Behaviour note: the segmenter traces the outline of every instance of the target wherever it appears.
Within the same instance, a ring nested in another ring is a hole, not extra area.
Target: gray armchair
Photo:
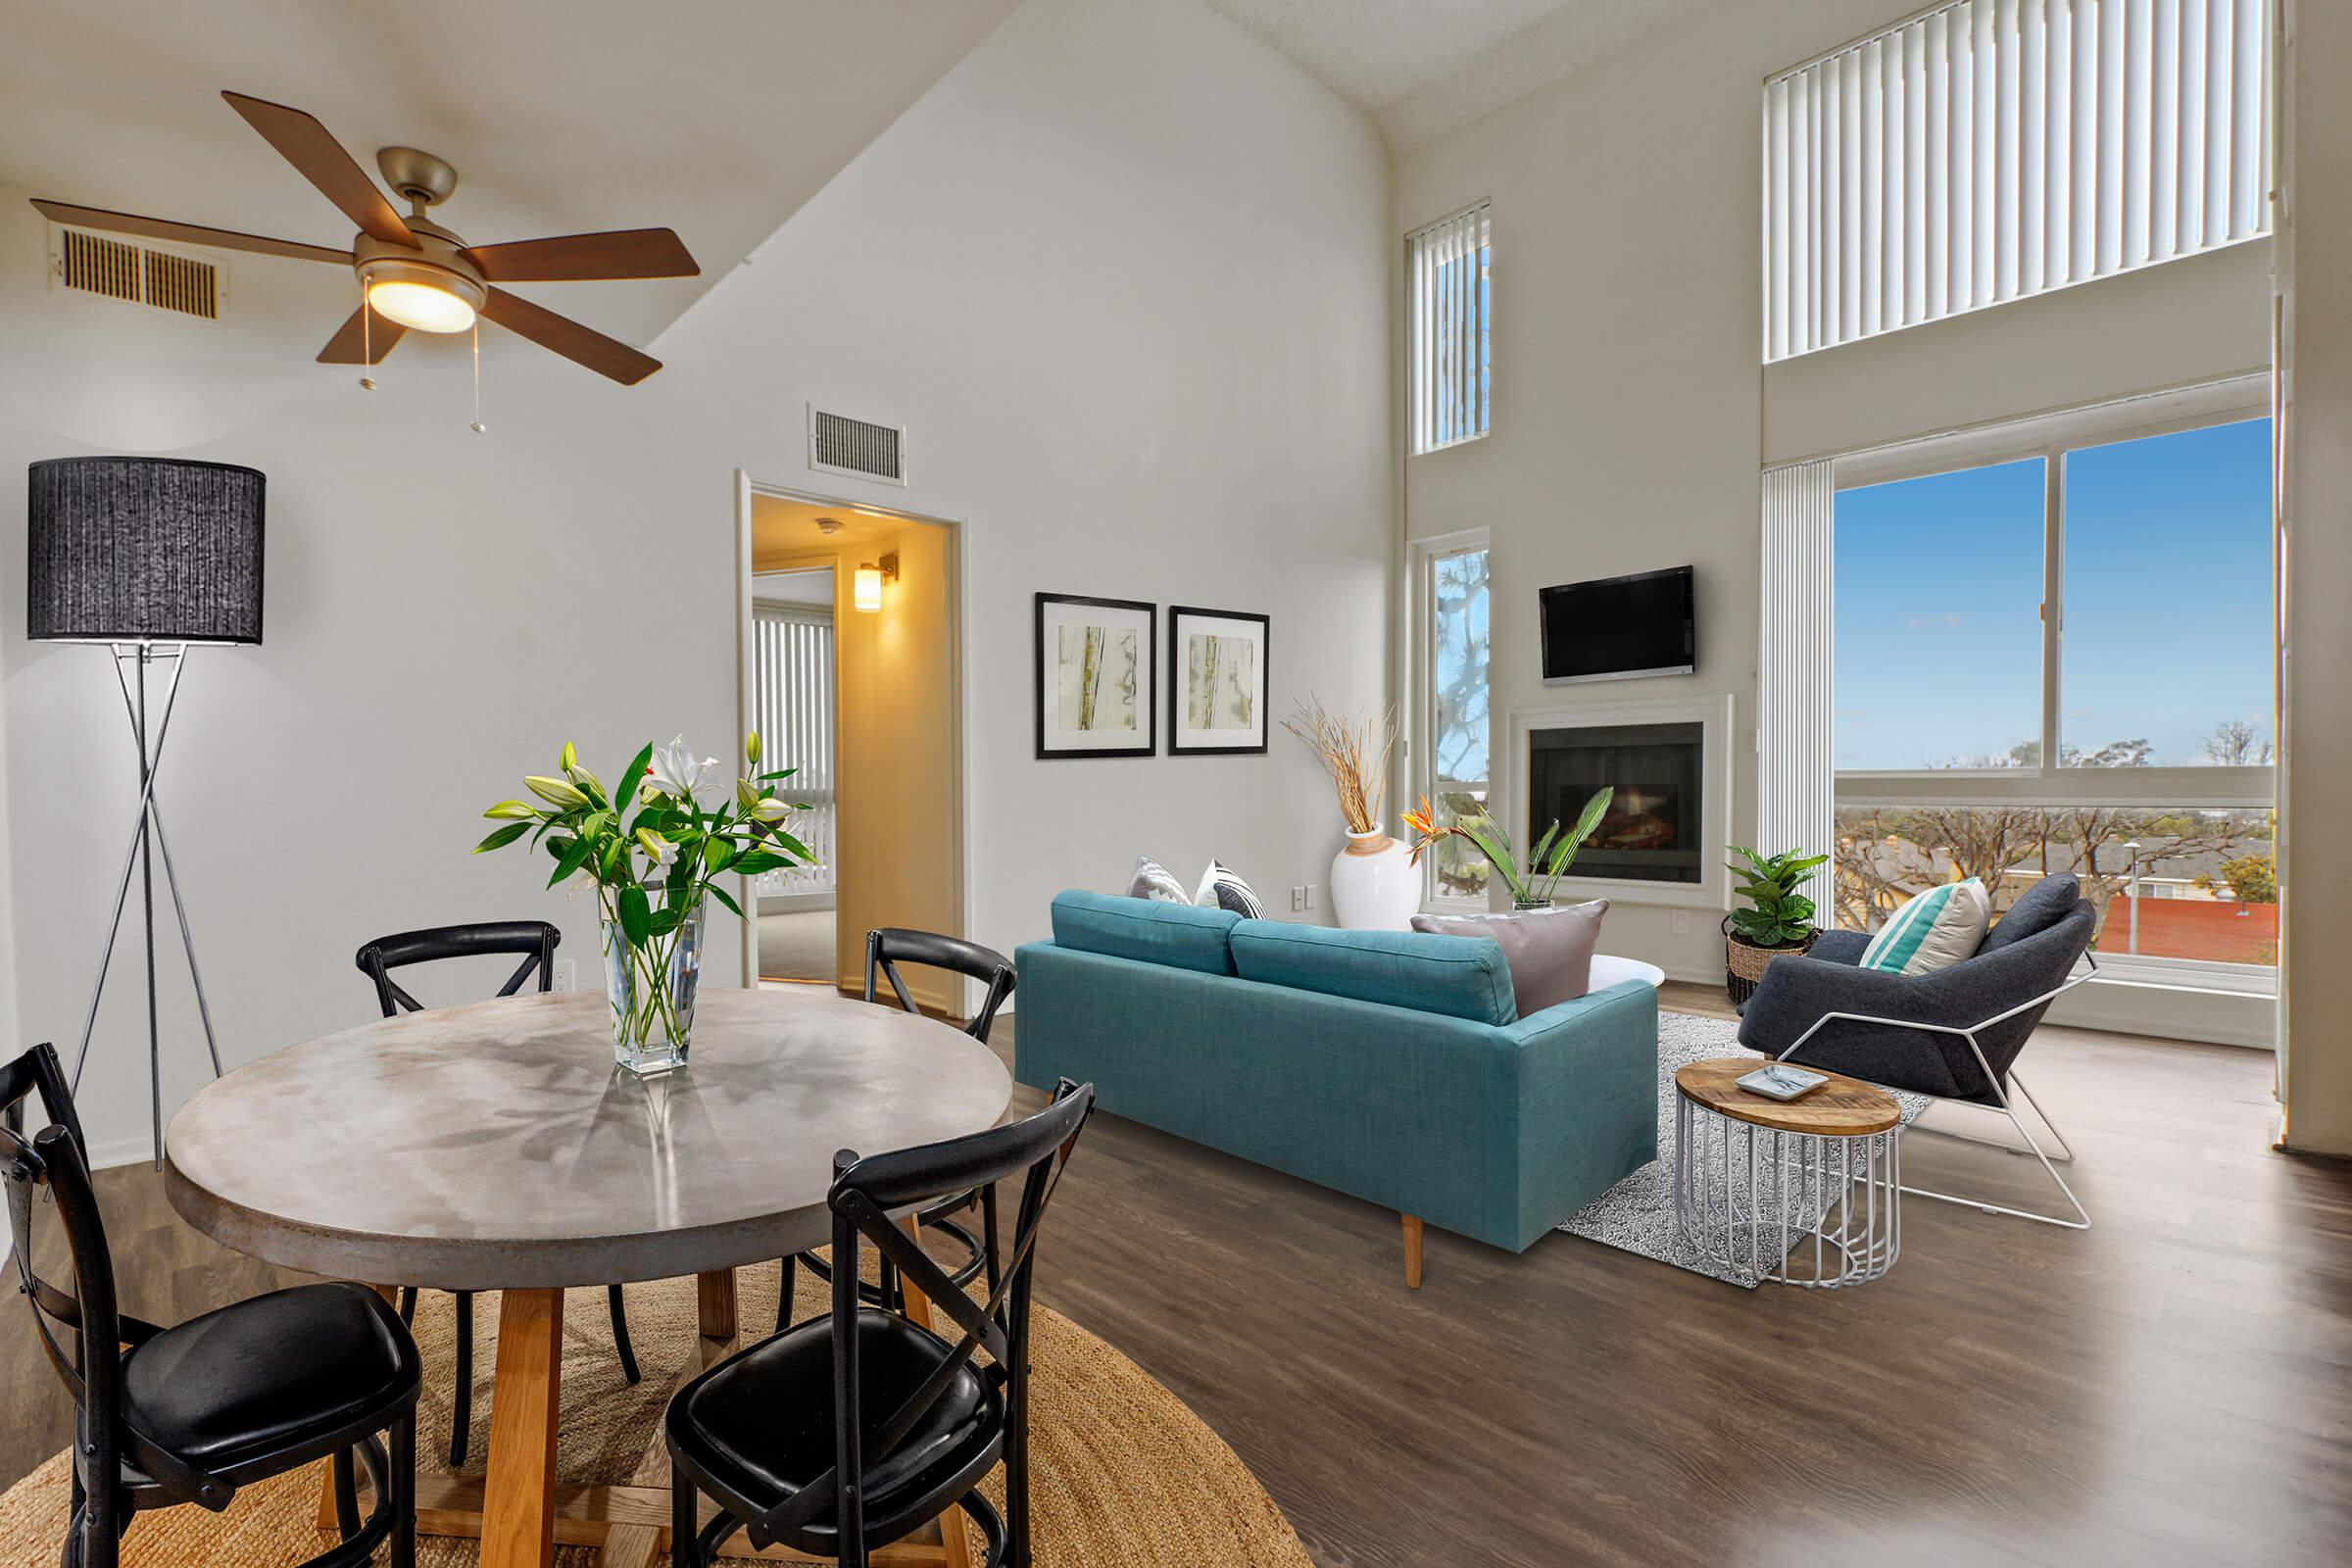
[[[2010,1103],[2008,1089],[2015,1087],[2054,1135],[2056,1131],[2016,1071],[2017,1058],[2054,998],[2096,970],[2074,974],[2092,941],[2095,917],[2072,874],[2046,876],[1994,924],[1975,956],[1948,968],[1915,978],[1856,967],[1869,938],[1859,933],[1824,932],[1808,956],[1775,958],[1741,1013],[1740,1043],[1767,1054],[1897,1089],[1987,1106],[2006,1116],[2066,1197],[2078,1217],[2072,1221],[1908,1187],[1917,1194],[2074,1228],[2087,1228],[2088,1216]],[[2074,1157],[2060,1135],[2058,1158]]]

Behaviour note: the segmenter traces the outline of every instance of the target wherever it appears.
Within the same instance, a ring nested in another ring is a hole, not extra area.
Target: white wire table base
[[[1674,1206],[1676,1231],[1710,1262],[1743,1285],[1771,1282],[1812,1289],[1838,1289],[1878,1280],[1894,1264],[1900,1242],[1900,1123],[1883,1132],[1849,1136],[1792,1132],[1763,1127],[1715,1112],[1682,1094],[1677,1101]]]

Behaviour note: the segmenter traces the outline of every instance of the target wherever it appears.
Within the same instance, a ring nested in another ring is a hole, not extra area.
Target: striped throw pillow
[[[1981,881],[1975,878],[1941,885],[1907,900],[1867,946],[1858,966],[1906,975],[1920,975],[1946,968],[1974,956],[1989,925],[1989,900]]]
[[[1195,906],[1223,909],[1250,919],[1261,919],[1266,916],[1262,903],[1244,879],[1219,862],[1211,860],[1192,898]]]

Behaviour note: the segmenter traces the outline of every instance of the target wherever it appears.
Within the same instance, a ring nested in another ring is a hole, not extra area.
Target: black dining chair
[[[877,1003],[877,977],[886,978],[899,1005],[908,1012],[921,1012],[897,965],[901,963],[943,969],[983,983],[982,1004],[964,1027],[965,1034],[986,1044],[996,1015],[1014,990],[1016,970],[1011,961],[990,948],[948,936],[906,928],[876,928],[867,933],[863,1001]],[[978,1277],[987,1264],[988,1251],[964,1225],[950,1217],[980,1206],[982,1228],[993,1233],[997,1222],[996,1197],[992,1189],[955,1193],[916,1216],[925,1230],[942,1234],[962,1250],[962,1258],[952,1277],[959,1287]],[[831,1279],[829,1263],[812,1252],[783,1259],[775,1324],[778,1333],[788,1327],[795,1295],[795,1262],[808,1266],[819,1279]],[[885,1259],[877,1284],[863,1287],[874,1304],[898,1307],[894,1275]],[[997,1282],[993,1274],[988,1283],[993,1291]]]
[[[664,1427],[672,1473],[671,1568],[705,1568],[738,1530],[760,1550],[776,1544],[852,1568],[867,1568],[869,1553],[960,1506],[987,1544],[980,1568],[1031,1568],[1028,1446],[1030,1319],[1037,1243],[1045,1215],[1094,1103],[1094,1088],[1062,1081],[1049,1106],[1019,1122],[937,1144],[866,1156],[841,1152],[829,1197],[834,1263],[830,1310],[722,1361],[681,1388],[666,1409]],[[1023,1186],[1008,1250],[991,1228],[985,1243],[1000,1281],[977,1302],[890,1215],[1018,1175]],[[956,1341],[869,1303],[858,1289],[860,1246],[868,1243],[930,1303]],[[977,1488],[1001,1460],[1004,1467],[1005,1512],[1001,1518]],[[719,1512],[698,1528],[699,1498],[714,1499]]]
[[[522,961],[495,994],[501,998],[514,996],[535,973],[538,992],[547,993],[553,988],[553,956],[562,936],[558,927],[543,921],[501,921],[423,929],[381,937],[360,948],[355,959],[357,967],[372,981],[384,1018],[425,1009],[423,1004],[392,977],[391,971],[411,965],[473,956],[521,956]],[[456,1358],[449,1461],[453,1469],[465,1463],[468,1446],[474,1340],[472,1292],[456,1292]],[[621,1286],[608,1286],[608,1306],[616,1352],[627,1384],[641,1381],[627,1327]],[[401,1291],[402,1321],[413,1322],[417,1293],[413,1287]]]
[[[78,1126],[54,1049],[45,1043],[0,1067],[0,1176],[4,1176],[18,1290],[30,1303],[39,1344],[75,1404],[70,1516],[61,1560],[65,1568],[118,1568],[122,1539],[137,1513],[187,1503],[221,1512],[240,1488],[326,1457],[331,1459],[339,1541],[304,1568],[361,1568],[388,1541],[391,1568],[414,1568],[416,1525],[415,1409],[420,1390],[419,1360],[411,1337],[386,1300],[365,1286],[343,1283],[305,1285],[239,1301],[166,1329],[119,1311],[113,1266]],[[54,1200],[72,1273],[68,1290],[35,1272],[32,1217],[43,1193]],[[355,1463],[365,1463],[373,1484],[374,1507],[360,1518]],[[36,1136],[25,1137],[24,1102],[37,1093],[48,1121]]]

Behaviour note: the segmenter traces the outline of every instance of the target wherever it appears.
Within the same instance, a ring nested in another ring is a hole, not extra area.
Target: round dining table
[[[1001,1122],[1010,1102],[1010,1074],[987,1044],[918,1014],[800,988],[706,990],[698,1001],[688,1066],[646,1080],[614,1068],[608,1007],[602,994],[551,992],[405,1014],[288,1047],[209,1083],[172,1118],[166,1139],[166,1193],[186,1222],[234,1250],[284,1267],[376,1286],[502,1292],[486,1477],[420,1476],[419,1529],[479,1537],[482,1568],[548,1568],[556,1543],[600,1544],[600,1563],[634,1567],[667,1560],[666,1460],[658,1437],[629,1486],[560,1487],[556,1475],[564,1289],[696,1276],[702,1366],[730,1350],[737,1337],[733,1269],[828,1244],[835,1152],[905,1148],[982,1131]],[[945,1539],[918,1560],[955,1561],[963,1544]]]

